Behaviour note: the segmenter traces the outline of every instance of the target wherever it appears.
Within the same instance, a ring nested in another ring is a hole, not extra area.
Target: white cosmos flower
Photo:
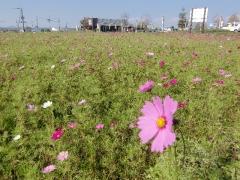
[[[20,65],[19,70],[21,70],[25,68],[24,64],[23,66],[21,66]]]
[[[145,54],[149,57],[153,57],[154,55],[154,53],[152,52],[148,52]]]
[[[21,137],[21,135],[17,135],[12,139],[15,141],[19,140]]]
[[[231,77],[233,75],[229,73],[230,74],[225,74],[224,77],[227,78]]]
[[[52,105],[52,101],[49,101],[45,102],[42,106],[43,108],[47,108],[51,106]]]
[[[63,63],[67,60],[65,59],[63,59],[59,62]]]
[[[82,105],[86,103],[86,100],[84,99],[80,101],[79,100],[78,105]]]

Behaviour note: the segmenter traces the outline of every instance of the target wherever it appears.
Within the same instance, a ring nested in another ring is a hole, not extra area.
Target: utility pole
[[[20,29],[19,22],[20,24],[20,19],[16,19],[17,28],[18,32]]]
[[[49,18],[47,20],[49,24],[49,29],[51,32],[51,20],[49,15]]]
[[[66,23],[65,27],[65,31],[68,31],[68,24]]]
[[[38,31],[39,26],[38,19],[38,15],[36,18],[36,28]]]
[[[58,21],[59,31],[60,33],[61,26],[60,22],[60,18],[58,18]]]
[[[23,32],[25,32],[25,26],[24,25],[25,21],[24,20],[25,18],[23,14],[23,10],[24,9],[20,8],[20,20],[21,18]]]
[[[21,24],[22,22],[22,29],[24,33],[25,31],[25,27],[24,22],[25,24],[25,18],[23,14],[23,9],[21,8],[14,8],[20,10],[20,16],[19,19]]]
[[[206,16],[206,12],[207,8],[205,6],[204,10],[204,14],[202,26],[202,33],[206,32],[205,31],[205,26]]]
[[[164,31],[164,30],[165,26],[164,28],[165,24],[165,19],[163,15],[162,18],[162,31]]]
[[[192,28],[193,18],[193,13],[194,9],[192,8],[191,12],[190,21],[190,25],[189,32],[191,33],[192,32]]]

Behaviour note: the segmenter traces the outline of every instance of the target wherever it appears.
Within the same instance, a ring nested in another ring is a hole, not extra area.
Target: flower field
[[[170,179],[240,179],[240,37],[237,33],[215,34],[153,33],[73,33],[0,33],[0,173],[1,179]]]

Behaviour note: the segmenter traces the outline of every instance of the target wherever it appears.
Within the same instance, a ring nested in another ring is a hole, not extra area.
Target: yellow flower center
[[[165,127],[166,123],[166,121],[164,117],[159,117],[161,118],[157,119],[156,123],[159,128],[161,128]]]

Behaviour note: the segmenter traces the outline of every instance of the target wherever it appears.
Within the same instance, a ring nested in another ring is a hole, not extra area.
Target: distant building
[[[130,32],[134,31],[134,27],[131,25],[123,25],[124,20],[122,19],[109,19],[93,18],[89,18],[85,17],[81,22],[82,25],[82,29],[92,30],[102,32]]]

